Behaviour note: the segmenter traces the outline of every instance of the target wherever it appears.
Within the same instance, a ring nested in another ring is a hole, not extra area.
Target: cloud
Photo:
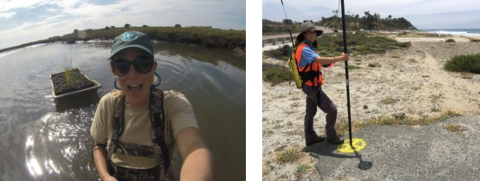
[[[58,9],[50,8],[48,8],[44,9],[50,12],[54,12],[58,11]]]
[[[0,13],[0,19],[7,20],[13,17],[16,13],[17,12],[10,12],[8,13]]]
[[[0,29],[0,34],[8,34],[10,37],[0,37],[0,49],[8,46],[12,46],[58,35],[62,35],[73,32],[74,29],[82,30],[85,29],[98,29],[107,26],[123,27],[127,22],[133,26],[140,26],[144,25],[153,26],[173,26],[178,23],[184,26],[212,26],[213,28],[230,29],[246,29],[246,0],[206,0],[202,1],[192,0],[178,0],[168,1],[148,0],[140,1],[118,0],[108,0],[104,1],[92,0],[31,0],[23,2],[15,1],[3,2],[0,0]],[[1,20],[9,18],[7,22]]]

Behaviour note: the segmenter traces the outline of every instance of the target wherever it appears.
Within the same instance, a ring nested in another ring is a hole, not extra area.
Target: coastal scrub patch
[[[468,72],[478,74],[480,74],[480,52],[476,54],[460,55],[456,55],[446,62],[444,66],[444,69],[448,71],[455,72]]]
[[[290,58],[291,54],[291,53],[293,50],[293,48],[288,45],[283,45],[285,46],[276,49],[264,51],[263,52],[264,55],[269,57],[278,59],[286,61]]]
[[[282,82],[289,81],[293,80],[292,79],[291,74],[288,69],[284,68],[274,67],[269,69],[268,69],[263,72],[263,77],[264,81],[272,83],[272,87],[273,86]]]
[[[449,39],[445,40],[445,42],[455,42],[455,40],[453,39]]]

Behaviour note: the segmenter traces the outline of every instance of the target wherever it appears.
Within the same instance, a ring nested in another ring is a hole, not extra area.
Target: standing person
[[[326,113],[326,138],[329,143],[338,144],[342,144],[345,140],[340,139],[336,133],[335,126],[337,115],[337,110],[335,105],[325,93],[321,89],[321,85],[323,85],[323,81],[321,72],[322,64],[329,64],[341,61],[347,61],[349,57],[349,54],[343,54],[338,57],[321,57],[316,53],[317,43],[316,38],[324,32],[316,29],[313,23],[309,22],[301,24],[301,33],[297,36],[295,45],[297,45],[295,52],[295,56],[300,75],[303,81],[302,90],[307,95],[306,102],[306,113],[304,123],[304,129],[306,145],[308,146],[325,140],[325,138],[317,135],[313,128],[313,120],[317,110],[317,106],[324,112]]]
[[[158,63],[154,60],[153,47],[149,38],[146,34],[135,31],[130,31],[122,34],[115,38],[111,51],[110,59],[111,70],[115,77],[114,85],[117,90],[103,96],[98,105],[90,131],[95,141],[93,151],[93,156],[96,168],[102,180],[178,180],[179,176],[183,180],[213,180],[213,159],[211,153],[203,139],[197,124],[193,109],[188,100],[180,93],[173,91],[162,91],[154,87],[160,85],[160,77],[155,71]],[[173,148],[177,143],[183,162],[179,175],[170,164]],[[158,82],[154,86],[155,75]]]

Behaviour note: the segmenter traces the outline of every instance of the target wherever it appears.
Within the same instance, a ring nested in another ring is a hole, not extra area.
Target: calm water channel
[[[0,180],[97,180],[98,176],[90,153],[93,143],[89,130],[99,99],[113,89],[112,85],[114,78],[109,69],[109,63],[106,59],[110,53],[111,43],[85,43],[70,45],[55,43],[25,49],[9,54],[0,54],[0,119]],[[164,90],[176,90],[184,94],[192,104],[202,133],[214,156],[217,180],[245,180],[245,156],[246,84],[245,57],[235,57],[229,52],[213,49],[174,45],[160,44],[155,47],[155,58],[159,65],[156,71],[162,76],[162,83],[159,87]],[[50,74],[63,71],[68,65],[72,58],[72,67],[82,69],[86,75],[102,84],[101,88],[96,92],[57,101],[52,98],[51,86],[49,78]]]

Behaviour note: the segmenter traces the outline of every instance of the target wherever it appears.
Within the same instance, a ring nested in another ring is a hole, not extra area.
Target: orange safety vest
[[[301,69],[299,64],[301,59],[301,54],[303,50],[304,47],[309,45],[303,42],[298,45],[298,46],[296,50],[295,57],[299,71],[299,73],[304,83],[309,86],[317,86],[320,81],[320,85],[324,85],[323,78],[320,70],[321,70],[322,67],[320,63],[316,62],[315,61],[310,64],[306,66],[302,68]],[[312,79],[314,82],[314,84],[312,84]],[[318,52],[315,49],[314,52]]]

